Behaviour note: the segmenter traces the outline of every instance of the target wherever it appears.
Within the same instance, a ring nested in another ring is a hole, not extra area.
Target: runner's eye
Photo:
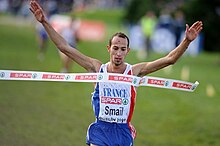
[[[126,51],[126,48],[123,48],[120,50],[125,51]]]
[[[114,50],[118,50],[119,48],[115,46],[113,48]]]

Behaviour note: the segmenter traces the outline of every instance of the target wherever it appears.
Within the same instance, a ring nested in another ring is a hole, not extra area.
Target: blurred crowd
[[[43,6],[45,10],[48,10],[48,14],[60,13],[72,11],[74,8],[74,10],[78,10],[96,8],[105,8],[103,9],[110,8],[117,8],[124,7],[127,0],[38,0],[39,3]],[[26,16],[29,14],[29,1],[27,0],[0,0],[0,13],[10,13],[15,15],[19,15]]]
[[[185,21],[184,13],[181,11],[176,9],[179,5],[183,4],[184,0],[179,0],[168,3],[163,7],[161,3],[161,7],[165,8],[161,10],[159,16],[152,11],[147,11],[145,15],[140,19],[138,23],[134,24],[129,24],[128,31],[130,37],[131,47],[132,49],[137,50],[137,54],[140,59],[144,59],[149,56],[150,52],[165,53],[170,51],[177,46],[184,37],[185,27],[186,22]],[[51,16],[54,14],[59,14],[67,12],[76,11],[81,11],[87,9],[104,9],[123,8],[130,0],[37,0],[41,5],[49,18]],[[29,16],[30,12],[29,7],[29,0],[0,0],[0,13],[8,13],[25,17]],[[189,47],[186,54],[197,55],[201,51],[202,45],[202,36],[199,36]],[[44,42],[39,44],[40,48],[45,48]],[[41,37],[45,40],[47,40],[46,37]],[[39,29],[42,34],[43,30]],[[46,36],[45,34],[41,36]]]
[[[180,10],[177,10],[171,13],[170,9],[163,9],[158,17],[156,15],[153,11],[147,11],[145,15],[140,19],[138,23],[134,24],[130,24],[128,29],[131,41],[131,48],[135,50],[137,50],[137,54],[138,58],[143,59],[147,58],[151,52],[161,53],[165,53],[169,52],[177,46],[178,46],[180,42],[181,42],[185,35],[185,31],[186,25],[184,13]],[[201,41],[202,37],[200,35],[189,47],[189,48],[186,53],[190,55],[195,56],[201,51],[202,46]]]
[[[5,13],[9,13],[15,15],[19,15],[26,16],[30,13],[29,10],[29,1],[25,0],[0,0],[0,12]],[[71,11],[73,6],[73,0],[38,0],[38,2],[42,5],[45,10],[48,10],[48,12],[46,13],[50,14],[66,12]]]

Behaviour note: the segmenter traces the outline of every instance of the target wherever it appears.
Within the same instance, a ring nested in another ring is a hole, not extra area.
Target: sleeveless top
[[[135,87],[127,84],[120,83],[102,82],[98,82],[100,83],[96,83],[92,98],[92,103],[95,116],[98,121],[103,121],[113,123],[130,123],[133,114],[136,98],[136,91]],[[132,65],[126,63],[126,68],[123,74],[128,75],[132,75]],[[107,73],[107,67],[109,63],[105,63],[107,64],[102,64],[99,71],[101,73]]]

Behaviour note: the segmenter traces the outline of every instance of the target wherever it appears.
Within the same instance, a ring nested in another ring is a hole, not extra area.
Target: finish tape
[[[194,83],[193,83],[177,80],[163,78],[155,77],[148,76],[140,77],[129,75],[120,74],[112,73],[62,73],[46,72],[28,71],[6,70],[0,70],[0,80],[8,80],[37,81],[48,81],[69,82],[106,82],[123,83],[132,85],[137,87],[142,86],[148,86],[153,87],[170,89],[187,91],[192,92],[196,89],[199,84],[198,80]]]

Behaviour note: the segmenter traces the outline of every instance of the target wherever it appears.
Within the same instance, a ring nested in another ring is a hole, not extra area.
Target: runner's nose
[[[116,53],[117,56],[120,56],[121,55],[121,51],[119,49]]]

